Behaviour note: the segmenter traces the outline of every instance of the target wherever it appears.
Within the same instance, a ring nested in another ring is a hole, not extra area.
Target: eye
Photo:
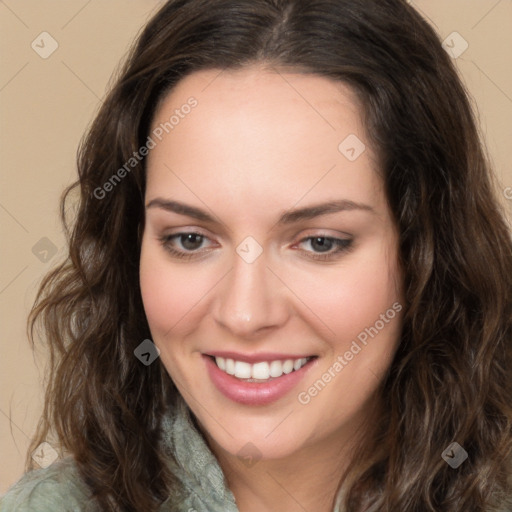
[[[160,241],[165,250],[174,258],[185,259],[199,258],[207,253],[211,250],[213,243],[206,235],[196,232],[183,232],[160,237]],[[352,247],[353,239],[344,239],[327,236],[310,236],[303,239],[296,245],[306,247],[300,250],[309,258],[316,260],[333,260],[340,257],[344,253],[349,251]]]
[[[204,251],[204,243],[210,239],[201,233],[193,232],[183,232],[170,235],[167,235],[160,237],[160,241],[165,250],[175,257],[182,259],[188,259],[196,257],[199,257],[200,254],[208,251]]]
[[[329,260],[337,258],[343,253],[348,252],[352,247],[353,239],[346,239],[324,236],[311,236],[303,239],[297,245],[302,245],[310,248],[312,250],[302,250],[310,258],[318,260]]]

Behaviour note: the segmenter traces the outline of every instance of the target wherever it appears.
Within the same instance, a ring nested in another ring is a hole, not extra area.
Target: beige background
[[[113,71],[140,28],[161,2],[154,0],[75,0],[66,2],[43,0],[0,0],[0,145],[1,162],[0,219],[1,238],[0,311],[2,328],[0,366],[0,494],[22,475],[25,453],[41,409],[42,400],[43,362],[40,354],[32,355],[25,333],[25,322],[38,282],[64,252],[64,240],[58,217],[58,203],[61,190],[75,178],[75,152],[80,138],[98,106]],[[456,30],[470,46],[455,62],[477,105],[482,130],[499,179],[500,196],[510,217],[512,210],[512,138],[512,0],[413,0],[412,2],[435,27],[443,40]],[[47,31],[58,44],[58,49],[45,60],[30,46],[34,40],[39,52],[49,51],[51,42],[48,36],[38,36]]]

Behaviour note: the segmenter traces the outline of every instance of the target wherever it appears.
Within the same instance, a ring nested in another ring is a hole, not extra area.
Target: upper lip
[[[221,357],[227,359],[232,359],[237,361],[241,361],[253,364],[253,363],[281,360],[281,361],[288,360],[293,360],[305,358],[314,357],[312,354],[307,355],[299,354],[270,353],[268,352],[263,353],[248,354],[226,351],[214,351],[203,354],[205,355],[216,357]]]

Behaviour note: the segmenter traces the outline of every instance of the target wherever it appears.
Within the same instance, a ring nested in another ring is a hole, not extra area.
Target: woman
[[[78,164],[81,201],[69,238],[70,259],[46,278],[31,316],[31,326],[42,320],[53,358],[45,410],[32,450],[49,440],[63,456],[47,468],[28,472],[4,497],[2,510],[259,511],[511,511],[512,436],[511,321],[512,259],[510,235],[492,189],[491,176],[466,93],[436,34],[406,2],[365,0],[173,0],[166,3],[145,28],[82,145]]]

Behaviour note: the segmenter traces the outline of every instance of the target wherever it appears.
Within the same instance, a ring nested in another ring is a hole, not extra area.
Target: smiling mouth
[[[269,382],[282,376],[299,370],[318,356],[312,356],[295,359],[275,360],[258,362],[253,364],[243,361],[238,361],[234,359],[215,356],[207,356],[213,360],[218,368],[225,373],[245,382],[263,383]]]

